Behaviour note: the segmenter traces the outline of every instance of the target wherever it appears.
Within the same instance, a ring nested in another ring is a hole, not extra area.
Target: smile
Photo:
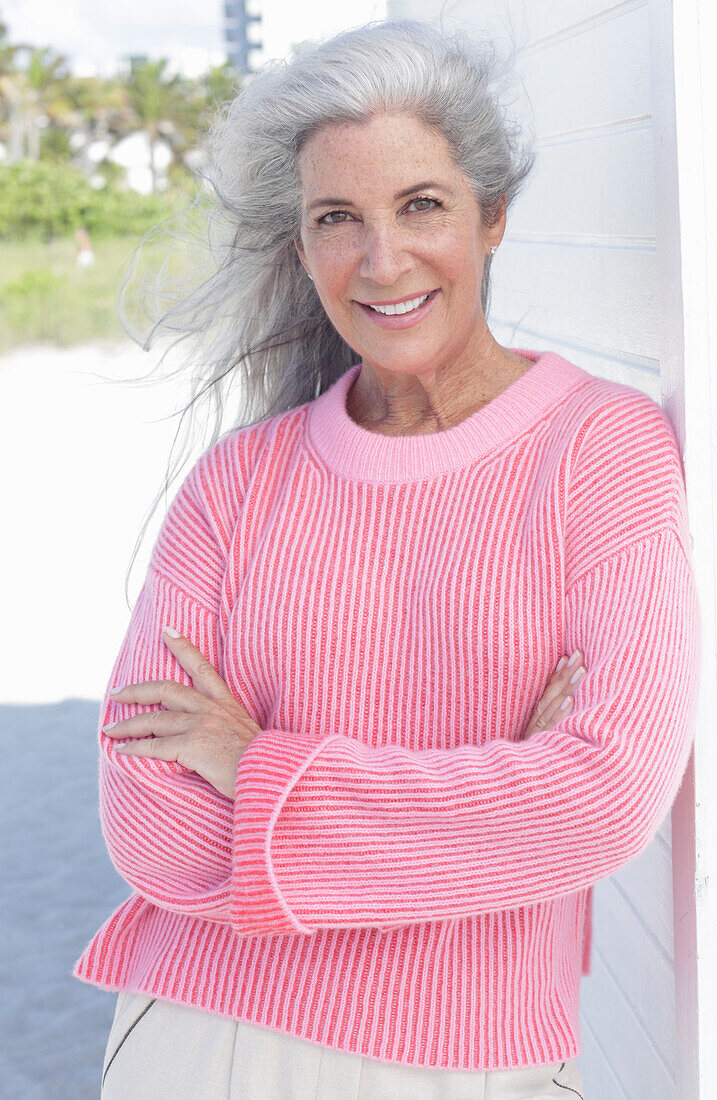
[[[439,291],[436,289],[422,296],[404,301],[394,305],[371,306],[360,302],[356,302],[365,314],[382,327],[393,328],[402,328],[409,327],[417,323],[429,312]]]

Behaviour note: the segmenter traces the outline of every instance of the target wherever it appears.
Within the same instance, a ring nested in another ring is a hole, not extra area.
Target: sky
[[[116,71],[118,59],[126,54],[146,54],[152,58],[167,56],[178,70],[191,77],[224,60],[222,0],[183,0],[181,6],[173,0],[5,0],[0,0],[0,20],[8,25],[10,41],[50,47],[68,57],[76,75],[110,75]],[[349,5],[338,4],[333,0],[308,0],[301,4],[287,0],[247,0],[247,10],[262,15],[262,23],[252,25],[249,36],[262,39],[263,48],[250,56],[254,70],[267,60],[285,56],[294,44],[307,38],[322,37],[359,24],[386,17],[386,0],[355,0]]]

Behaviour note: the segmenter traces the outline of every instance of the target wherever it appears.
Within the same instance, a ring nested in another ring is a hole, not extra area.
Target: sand
[[[100,702],[71,698],[51,705],[0,706],[0,724],[4,746],[3,815],[5,827],[0,841],[2,936],[0,940],[0,1032],[0,1094],[7,1100],[98,1100],[102,1062],[115,1004],[115,994],[78,980],[70,974],[75,961],[104,920],[132,891],[110,863],[101,833],[98,813],[96,736]]]
[[[71,968],[98,927],[132,891],[112,867],[101,833],[98,812],[96,737],[100,703],[130,617],[124,590],[125,573],[144,515],[163,480],[178,419],[161,420],[186,401],[177,382],[134,388],[122,381],[148,371],[162,351],[145,353],[131,344],[64,349],[36,346],[0,358],[0,451],[4,537],[0,551],[4,629],[0,637],[0,731],[4,747],[2,833],[2,936],[0,940],[0,1095],[8,1100],[97,1100],[102,1062],[116,995],[72,977]],[[132,573],[130,601],[136,600],[163,511],[161,504]]]

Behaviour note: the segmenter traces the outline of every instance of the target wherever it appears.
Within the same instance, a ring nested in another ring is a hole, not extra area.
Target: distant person
[[[240,376],[246,416],[201,453],[169,506],[102,704],[99,733],[101,821],[111,859],[135,892],[105,921],[75,965],[76,977],[119,993],[102,1071],[104,1100],[426,1100],[574,1100],[585,1096],[578,1067],[580,979],[590,969],[590,889],[644,850],[669,812],[690,753],[699,659],[699,621],[681,457],[667,414],[640,390],[597,377],[553,351],[500,345],[486,323],[492,263],[534,156],[501,106],[500,65],[491,43],[413,20],[359,26],[262,69],[240,93],[211,133],[217,188],[209,223],[215,267],[165,311],[163,328],[195,338],[196,376],[215,397]]]
[[[89,234],[85,228],[77,228],[74,235],[78,250],[76,257],[76,262],[78,266],[87,267],[94,265],[95,261],[95,255],[90,240]]]

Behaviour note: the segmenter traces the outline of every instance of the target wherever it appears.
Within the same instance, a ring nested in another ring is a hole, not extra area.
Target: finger
[[[563,697],[566,682],[564,671],[568,658],[563,656],[551,675],[547,683],[540,699],[536,705],[535,712],[536,716],[542,714],[546,708],[553,705],[556,700]]]
[[[571,712],[574,706],[574,699],[570,694],[557,699],[554,703],[546,709],[546,713],[541,718],[545,728],[552,728],[564,717]]]
[[[183,668],[190,674],[195,688],[204,695],[218,702],[224,702],[228,695],[233,699],[228,687],[222,677],[196,646],[181,634],[175,638],[166,632],[174,628],[163,627],[163,639]]]
[[[576,650],[570,657],[563,655],[553,672],[524,732],[524,738],[543,729],[550,728],[570,711],[570,707],[561,708],[567,699],[572,699],[579,684],[585,674],[584,672],[571,683],[578,669],[586,667],[580,664],[584,656],[580,650]]]
[[[543,727],[548,724],[550,717],[556,706],[562,701],[566,694],[558,681],[556,682],[551,679],[534,709],[531,719],[531,723],[535,723],[536,726]]]
[[[575,685],[570,683],[572,678],[580,667],[584,665],[584,654],[577,648],[570,657],[563,658],[564,662],[563,666],[558,671],[556,668],[557,680],[561,685],[574,687]]]
[[[578,684],[564,684],[556,683],[548,687],[536,706],[531,719],[531,724],[535,724],[539,728],[544,728],[549,725],[559,716],[564,703],[568,700],[572,701]]]
[[[162,710],[153,712],[135,715],[130,718],[114,723],[110,723],[103,727],[103,733],[112,738],[119,739],[130,737],[146,736],[152,733],[161,737],[186,733],[195,727],[196,719],[192,714]]]
[[[193,688],[173,680],[158,680],[130,684],[112,690],[108,693],[111,700],[123,704],[134,702],[145,704],[161,703],[166,709],[174,711],[186,711],[192,713],[203,713],[206,709],[205,697]]]
[[[151,738],[135,740],[126,744],[116,746],[116,752],[124,755],[137,756],[162,760],[169,762],[181,762],[180,757],[182,750],[186,745],[181,738]]]
[[[566,695],[573,695],[580,680],[571,682],[576,670],[581,667],[582,654],[579,650],[570,658],[563,656],[553,672],[536,707],[536,714],[541,713],[544,707],[553,705],[556,701],[561,702]]]
[[[556,699],[552,704],[545,707],[540,714],[534,714],[523,736],[527,737],[534,733],[553,728],[559,721],[571,713],[574,701],[571,695]]]

